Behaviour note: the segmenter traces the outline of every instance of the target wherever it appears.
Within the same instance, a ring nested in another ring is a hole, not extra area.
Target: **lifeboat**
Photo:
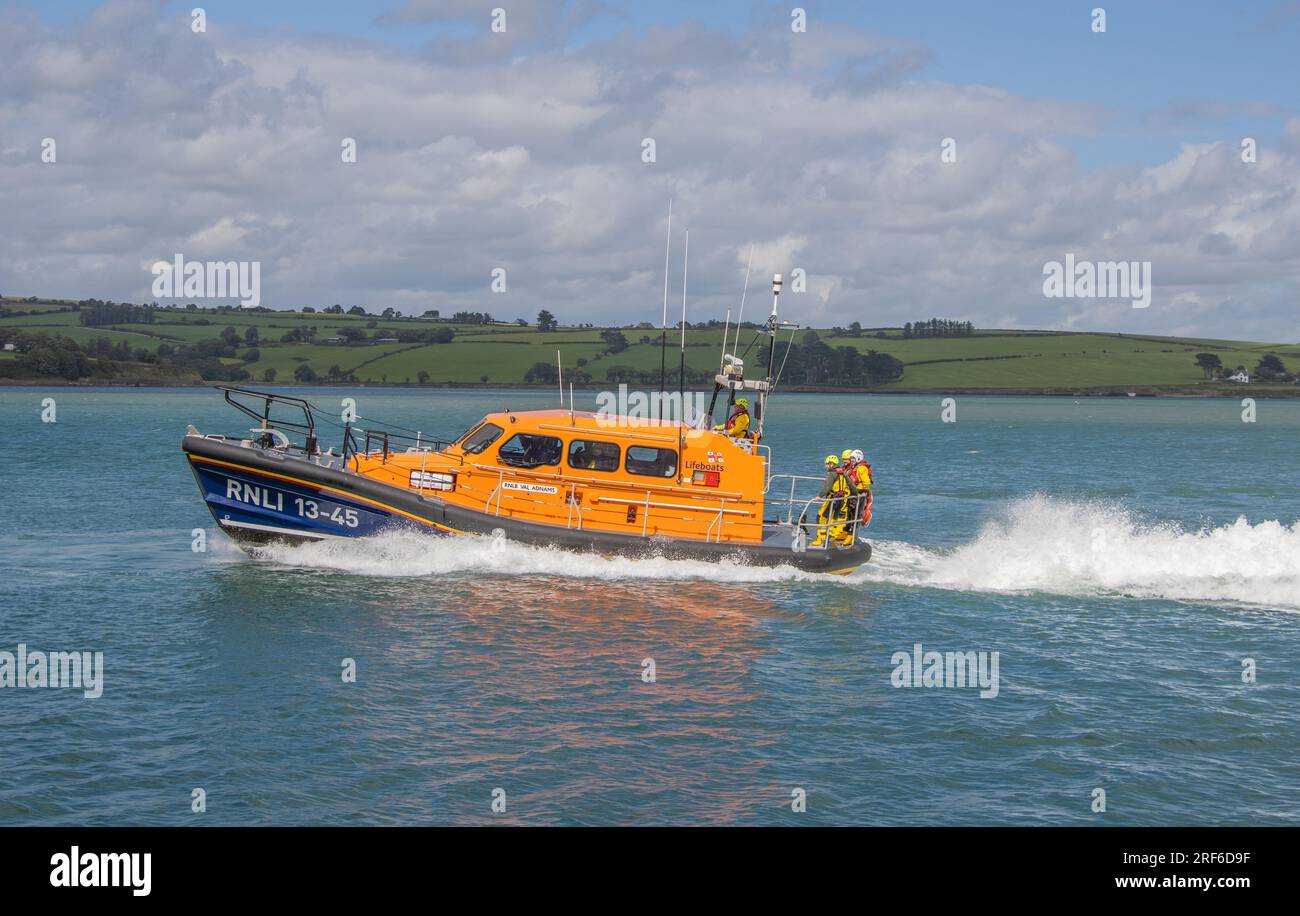
[[[239,387],[219,386],[227,402],[256,423],[236,436],[188,428],[181,445],[206,505],[220,528],[239,543],[367,537],[395,529],[414,529],[448,536],[483,535],[580,552],[733,562],[847,574],[871,557],[856,497],[829,506],[818,494],[822,478],[772,473],[771,449],[762,443],[763,416],[773,379],[745,379],[742,361],[728,355],[717,377],[707,417],[660,419],[563,409],[492,412],[455,440],[442,441],[388,424],[343,424],[338,448],[322,449],[315,420],[327,415],[304,399]],[[739,393],[756,399],[752,428],[743,438],[709,422],[719,405],[730,411]]]

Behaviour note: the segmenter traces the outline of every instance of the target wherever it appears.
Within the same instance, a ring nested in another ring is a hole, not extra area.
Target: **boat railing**
[[[796,509],[802,507],[809,497],[799,495],[800,483],[805,484],[802,488],[806,493],[813,485],[819,490],[825,483],[824,478],[805,475],[780,474],[769,476],[764,493],[766,506],[770,509],[780,507],[784,501],[784,517],[779,519],[788,525],[794,523]],[[779,484],[781,492],[774,494],[779,481],[788,481],[790,486],[787,494],[784,489],[784,484]],[[815,496],[810,499],[820,498]]]
[[[430,437],[417,430],[413,435],[382,429],[373,429],[349,424],[344,425],[344,462],[351,456],[379,457],[382,463],[386,463],[390,455],[398,453],[411,454],[441,452],[452,443],[434,437]]]
[[[851,544],[856,542],[859,528],[865,528],[867,524],[862,521],[861,500],[867,497],[854,494],[826,497],[816,496],[806,501],[795,524],[797,550],[829,550],[833,546],[832,541],[842,537],[844,543]],[[808,541],[809,532],[815,535]]]
[[[269,448],[289,449],[289,444],[276,441],[275,432],[288,439],[288,432],[303,438],[302,450],[310,457],[318,451],[318,447],[312,405],[304,399],[234,386],[216,386],[228,404],[257,422],[258,426],[250,432],[261,433],[262,444]],[[278,405],[289,409],[291,416],[273,416],[274,408]]]

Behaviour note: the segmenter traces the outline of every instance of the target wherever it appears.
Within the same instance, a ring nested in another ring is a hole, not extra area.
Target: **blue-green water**
[[[816,474],[823,454],[860,445],[877,473],[873,563],[849,578],[817,578],[786,571],[581,557],[503,543],[402,535],[244,556],[214,530],[178,448],[185,425],[234,433],[248,425],[209,390],[0,389],[0,650],[103,651],[104,693],[18,687],[0,690],[5,762],[0,768],[0,823],[115,824],[347,823],[1142,824],[1296,823],[1300,818],[1300,402],[1260,402],[1252,425],[1232,400],[958,398],[957,423],[941,423],[939,397],[788,395],[774,403],[768,430],[780,470]],[[322,407],[354,394],[361,413],[452,436],[489,409],[552,405],[545,393],[309,390]],[[999,652],[999,692],[988,700],[971,688],[894,688],[892,656],[919,643],[927,650]],[[56,398],[57,423],[41,423],[41,399]],[[210,532],[207,552],[191,550],[194,527]],[[341,680],[342,659],[356,659],[357,683]],[[206,791],[207,812],[191,812],[193,789]],[[807,791],[807,812],[790,810],[796,788]],[[505,790],[506,812],[492,812],[493,790]],[[1243,659],[1253,659],[1257,681],[1243,684]],[[642,682],[645,658],[655,659],[656,682]],[[1092,811],[1096,788],[1106,790],[1106,812]]]

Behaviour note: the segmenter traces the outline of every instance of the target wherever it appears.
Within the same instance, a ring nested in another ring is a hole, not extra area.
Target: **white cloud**
[[[926,49],[843,25],[795,36],[780,17],[733,36],[695,24],[625,32],[606,42],[568,48],[565,36],[600,13],[596,5],[539,1],[508,5],[511,42],[494,45],[486,30],[467,39],[443,38],[421,50],[283,31],[246,33],[225,22],[194,35],[187,16],[158,3],[114,3],[68,29],[49,28],[21,12],[0,12],[0,56],[8,61],[0,93],[0,195],[11,218],[0,223],[0,292],[146,300],[152,277],[141,265],[180,250],[191,257],[262,260],[264,302],[273,306],[334,303],[487,310],[500,317],[531,316],[545,306],[567,321],[659,320],[665,206],[674,198],[674,231],[690,227],[692,317],[719,317],[738,302],[749,245],[756,244],[751,293],[764,288],[770,272],[806,269],[810,295],[787,300],[802,323],[878,325],[937,315],[990,324],[1061,327],[1293,338],[1300,267],[1300,119],[1288,120],[1280,138],[1261,137],[1258,163],[1241,163],[1237,138],[1188,145],[1160,165],[1083,169],[1070,146],[1113,129],[1106,108],[914,77]],[[1071,252],[1084,259],[1152,260],[1156,287],[1152,307],[1041,297],[1041,267]],[[475,23],[481,7],[411,2],[390,16],[393,21]],[[489,292],[491,269],[507,268],[510,293]],[[41,138],[58,140],[58,164],[39,162]],[[357,139],[357,163],[341,162],[342,138]],[[957,140],[957,163],[939,161],[944,137]],[[640,161],[644,137],[656,140],[657,162]],[[680,291],[680,234],[669,287]],[[1181,103],[1179,119],[1199,110]]]

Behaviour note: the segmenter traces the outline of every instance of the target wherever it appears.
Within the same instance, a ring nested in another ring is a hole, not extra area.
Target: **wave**
[[[706,580],[717,583],[831,582],[863,588],[878,583],[963,591],[1108,596],[1234,603],[1300,610],[1300,521],[1288,526],[1274,520],[1252,523],[1243,517],[1230,524],[1191,530],[1172,522],[1150,522],[1111,502],[1084,503],[1037,495],[1011,502],[968,543],[949,549],[929,548],[898,540],[874,539],[872,561],[846,577],[813,574],[787,566],[773,568],[657,557],[631,558],[575,553],[558,548],[529,546],[490,536],[443,538],[416,532],[394,532],[363,539],[333,540],[294,546],[271,544],[254,549],[254,555],[283,565],[389,577],[420,577],[470,573],[522,576],[544,575],[595,580]]]
[[[1071,595],[1108,595],[1188,601],[1228,602],[1300,610],[1300,520],[1288,526],[1276,520],[1253,523],[1242,517],[1229,524],[1192,530],[1172,522],[1149,522],[1110,502],[1083,503],[1036,495],[1013,502],[987,524],[972,541],[950,550],[934,550],[900,542],[880,542],[872,562],[850,578],[863,583],[882,582],[968,591],[1041,592]]]
[[[574,552],[556,547],[535,547],[492,536],[439,537],[420,532],[396,531],[359,539],[332,540],[296,545],[272,543],[249,549],[254,556],[288,566],[327,569],[363,575],[394,577],[428,577],[470,572],[515,576],[549,575],[571,578],[609,580],[703,580],[732,583],[756,583],[834,578],[807,573],[789,566],[763,567],[724,561],[671,560],[660,556],[633,558]]]

